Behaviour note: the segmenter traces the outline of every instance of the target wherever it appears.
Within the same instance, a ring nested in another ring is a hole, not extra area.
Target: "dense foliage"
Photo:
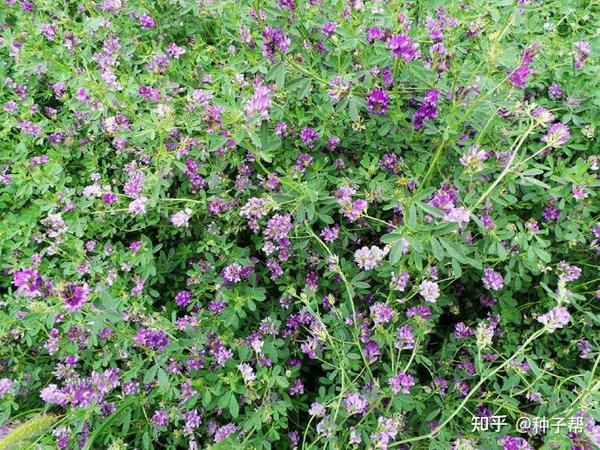
[[[0,6],[0,213],[0,346],[0,448],[337,449],[591,449],[600,444],[600,340],[600,204],[599,199],[600,3],[587,0],[384,1],[380,0],[199,0],[4,0]]]

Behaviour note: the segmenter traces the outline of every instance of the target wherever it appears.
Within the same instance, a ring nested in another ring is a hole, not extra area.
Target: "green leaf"
[[[417,228],[417,224],[416,207],[412,204],[408,209],[407,220],[407,224],[410,228],[414,230]]]
[[[229,405],[229,409],[230,413],[234,419],[238,417],[239,413],[239,405],[235,395],[233,393],[230,398]]]
[[[389,260],[392,265],[396,264],[401,259],[403,247],[400,242],[396,242],[393,246],[390,252]]]
[[[534,247],[534,250],[537,255],[543,262],[548,263],[551,261],[551,255],[547,251],[543,249],[538,247]]]
[[[202,399],[202,405],[206,408],[207,408],[211,405],[212,397],[212,396],[209,390],[207,389],[206,389],[203,394]]]
[[[358,105],[359,104],[357,99],[355,98],[357,97],[351,97],[349,103],[349,112],[351,119],[355,122],[359,120]]]
[[[454,276],[458,278],[459,277],[462,275],[462,269],[460,264],[456,259],[452,259],[451,265],[452,265],[453,272]]]
[[[157,376],[160,388],[166,391],[168,389],[169,385],[169,380],[168,376],[165,371],[161,368],[157,371]]]
[[[432,237],[431,242],[432,252],[434,256],[438,261],[442,261],[444,257],[444,252],[440,244],[437,239],[433,238]]]
[[[507,253],[505,248],[504,247],[501,242],[497,242],[497,243],[496,247],[499,258],[504,259],[507,257]]]
[[[153,381],[159,368],[159,365],[155,365],[147,371],[144,376],[143,381],[144,384],[151,383],[149,382]]]
[[[307,82],[304,87],[300,92],[299,94],[299,98],[302,99],[307,96],[312,88],[312,81],[311,83],[309,79],[306,79]]]
[[[287,388],[289,385],[289,381],[283,376],[276,376],[275,379],[278,385],[283,388]]]
[[[502,391],[508,390],[513,387],[519,384],[520,380],[520,379],[519,375],[511,375],[511,376],[505,379],[502,387]]]
[[[403,233],[399,230],[395,230],[390,233],[383,235],[380,239],[382,243],[388,244],[396,241],[403,236]]]
[[[461,245],[453,242],[450,242],[442,238],[439,239],[444,248],[448,253],[451,257],[459,261],[459,262],[466,263],[464,251]]]
[[[148,432],[144,432],[142,439],[143,443],[143,448],[146,449],[150,449],[151,447],[150,441],[150,437]]]
[[[437,208],[427,204],[421,202],[417,202],[416,204],[417,206],[428,214],[432,215],[434,217],[438,218],[442,218],[444,215],[441,210]]]

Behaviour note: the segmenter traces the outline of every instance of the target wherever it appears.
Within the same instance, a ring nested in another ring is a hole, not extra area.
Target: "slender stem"
[[[354,328],[352,333],[356,344],[358,348],[368,372],[372,379],[374,379],[373,373],[372,373],[368,359],[367,359],[359,340],[356,332],[357,328],[356,321],[356,311],[354,303],[352,291],[350,290],[349,283],[343,272],[340,266],[340,269],[338,273],[342,279],[344,285],[346,290],[351,307],[352,311],[352,323],[354,324]],[[319,242],[321,246],[325,249],[329,256],[334,256],[330,250],[327,246],[314,232],[311,227],[307,223],[306,227],[309,234]]]
[[[408,362],[407,363],[404,369],[404,372],[407,372],[411,365],[413,361],[417,350],[419,345],[419,341],[418,339],[415,343],[414,347]]]
[[[531,124],[527,130],[515,143],[516,145],[513,144],[512,154],[510,160],[506,165],[504,169],[499,176],[485,192],[481,196],[475,204],[470,208],[470,213],[474,210],[491,194],[496,187],[504,178],[511,170],[512,163],[513,163],[520,148],[527,137],[530,134],[534,127],[534,124]]]
[[[433,438],[449,423],[455,418],[465,406],[472,396],[476,394],[484,383],[503,369],[524,351],[528,345],[540,336],[545,333],[546,329],[542,328],[530,336],[517,350],[512,356],[483,378],[473,387],[469,393],[452,413],[437,427],[431,432],[427,434],[418,436],[393,443],[390,447],[395,447],[405,443],[414,442]]]

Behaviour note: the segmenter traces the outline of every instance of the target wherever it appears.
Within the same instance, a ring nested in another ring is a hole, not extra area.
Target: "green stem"
[[[429,433],[411,438],[395,442],[389,447],[395,447],[405,443],[415,442],[427,439],[432,439],[449,423],[460,413],[472,396],[476,394],[484,383],[503,369],[522,353],[528,345],[540,336],[546,331],[545,328],[542,328],[533,334],[522,344],[512,356],[483,378],[471,389],[469,393],[452,413],[441,423],[434,430]]]
[[[516,145],[513,144],[514,149],[511,148],[512,152],[511,158],[500,175],[488,189],[483,193],[475,204],[470,208],[470,213],[474,210],[491,194],[496,187],[504,178],[507,174],[511,171],[512,165],[520,148],[527,137],[530,134],[534,127],[534,124],[531,124],[527,130],[520,138],[515,141]]]

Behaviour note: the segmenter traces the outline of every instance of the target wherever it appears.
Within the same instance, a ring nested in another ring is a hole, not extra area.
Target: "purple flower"
[[[501,446],[503,450],[533,450],[533,449],[524,438],[507,435],[503,437],[498,441]]]
[[[354,254],[354,259],[358,266],[359,267],[365,270],[370,270],[378,267],[381,262],[385,256],[388,252],[387,249],[381,249],[376,246],[372,246],[369,248],[365,246],[358,250]]]
[[[369,361],[371,363],[376,362],[380,355],[380,349],[379,345],[376,341],[370,340],[365,344],[364,349],[364,353],[366,357]]]
[[[369,405],[368,401],[358,393],[349,393],[341,404],[346,408],[348,415],[363,415],[368,411]]]
[[[456,26],[457,22],[456,18],[451,18],[447,17],[446,13],[443,7],[439,7],[437,10],[438,17],[436,18],[429,16],[425,17],[425,24],[429,34],[432,39],[437,42],[442,40],[444,36],[443,32],[448,27],[452,28]]]
[[[383,115],[387,114],[389,101],[389,96],[386,91],[378,87],[376,87],[366,98],[367,105],[368,109],[371,114]]]
[[[129,249],[133,254],[137,254],[140,249],[142,248],[142,244],[141,241],[134,241],[129,245]]]
[[[531,112],[531,116],[537,118],[540,124],[545,127],[552,123],[555,119],[554,115],[548,110],[542,107],[537,107]]]
[[[133,296],[140,296],[143,290],[144,285],[146,280],[136,275],[135,274],[133,278],[135,283],[134,287],[130,290],[130,294]]]
[[[196,409],[188,411],[185,415],[184,420],[184,435],[188,436],[192,435],[195,429],[199,426],[201,422],[201,418]]]
[[[579,41],[574,44],[574,48],[573,52],[575,61],[575,68],[580,69],[582,68],[584,62],[588,57],[590,53],[590,47],[588,42],[584,41]]]
[[[0,379],[0,398],[1,398],[9,392],[9,390],[13,387],[14,383],[13,381],[7,378],[4,378]]]
[[[548,312],[538,317],[538,322],[544,324],[548,331],[552,333],[557,329],[562,328],[568,324],[571,318],[570,314],[566,308],[559,306],[554,308]]]
[[[300,395],[304,393],[304,386],[302,382],[299,378],[297,378],[289,389],[289,394],[293,396],[296,395]]]
[[[423,319],[424,320],[429,320],[431,317],[431,311],[429,307],[421,305],[417,306],[416,306],[408,308],[407,312],[406,313],[406,317],[410,318],[413,317],[419,317]]]
[[[592,345],[589,341],[585,339],[580,339],[576,344],[580,354],[579,353],[580,358],[585,359],[590,359],[590,354],[592,350]]]
[[[320,236],[325,242],[333,242],[338,239],[339,233],[339,228],[338,224],[333,226],[324,228],[321,233]]]
[[[548,95],[553,99],[557,99],[561,98],[564,94],[562,90],[558,84],[554,83],[549,86],[548,91]]]
[[[275,241],[283,240],[287,237],[293,226],[291,222],[291,215],[289,214],[281,215],[276,213],[268,222],[264,234],[266,238]]]
[[[393,314],[393,309],[388,306],[387,304],[383,303],[376,303],[370,307],[370,311],[375,325],[381,325],[390,322],[392,318]]]
[[[13,273],[13,284],[18,288],[17,293],[22,296],[31,299],[43,295],[43,291],[45,288],[45,283],[39,273],[36,269],[30,268],[32,269],[15,270]]]
[[[408,36],[400,34],[392,36],[388,42],[388,47],[392,52],[392,58],[396,59],[400,58],[406,63],[419,58],[421,55],[418,43],[413,42]]]
[[[57,448],[60,450],[65,450],[69,444],[69,440],[71,433],[70,429],[63,427],[57,427],[51,434],[58,439],[56,439]]]
[[[396,331],[396,342],[394,345],[394,347],[401,350],[406,349],[410,349],[414,348],[415,342],[413,330],[409,324],[405,324]]]
[[[229,349],[223,344],[221,340],[216,338],[212,338],[208,345],[209,345],[209,354],[214,357],[217,367],[223,367],[233,356],[233,351]]]
[[[387,450],[390,442],[394,440],[398,432],[398,425],[394,419],[383,416],[378,417],[378,424],[377,431],[370,435],[372,447],[376,449]]]
[[[520,66],[512,72],[509,76],[509,80],[512,85],[517,88],[524,89],[526,85],[528,76],[530,75],[532,71],[526,64]]]
[[[154,102],[158,102],[162,99],[161,98],[160,90],[155,88],[150,87],[145,85],[141,85],[138,90],[138,94],[143,97],[147,100]]]
[[[319,136],[314,129],[310,127],[306,127],[301,131],[300,136],[304,144],[309,148],[313,148],[315,143],[319,138]]]
[[[313,157],[306,153],[302,153],[304,154],[299,155],[293,167],[295,169],[301,173],[304,174],[305,170],[313,163]]]
[[[43,23],[41,32],[48,40],[52,41],[54,38],[56,34],[56,27],[52,24],[44,24]]]
[[[70,312],[74,312],[80,310],[84,304],[88,301],[89,289],[88,285],[85,283],[81,285],[73,283],[69,283],[65,288],[60,294],[65,304],[65,308]]]
[[[415,381],[413,377],[409,374],[405,372],[399,372],[393,377],[388,380],[390,386],[393,393],[397,394],[401,393],[408,394],[410,393],[410,388],[415,385]]]
[[[421,104],[414,114],[413,119],[413,124],[414,128],[418,130],[424,128],[424,120],[432,120],[438,117],[438,112],[437,105],[439,97],[439,91],[435,89],[427,91],[425,95]]]
[[[177,227],[188,227],[190,218],[192,214],[192,210],[188,208],[184,209],[186,210],[176,212],[171,216],[170,220],[173,225]]]
[[[128,208],[129,212],[130,212],[135,215],[140,215],[145,214],[146,210],[146,204],[147,200],[146,198],[142,196],[134,200],[129,203]]]
[[[285,137],[287,134],[287,129],[288,127],[286,123],[284,122],[278,122],[275,127],[275,135],[276,135],[280,137]]]
[[[379,167],[392,173],[396,174],[400,173],[399,161],[397,155],[394,153],[387,153],[382,156],[379,161]]]
[[[148,30],[155,27],[156,23],[153,17],[146,14],[142,14],[139,18],[139,22],[141,27],[145,30]]]
[[[441,73],[448,71],[450,67],[450,61],[448,56],[448,52],[442,42],[439,42],[432,45],[429,50],[430,56],[431,58],[425,61],[425,65],[429,68],[433,68],[436,72]]]
[[[341,98],[344,95],[348,92],[351,87],[353,83],[351,82],[345,82],[340,76],[334,76],[329,83],[329,88],[327,92],[330,99],[333,104],[337,103]]]
[[[56,404],[62,406],[66,405],[68,403],[68,399],[65,393],[64,393],[54,384],[50,384],[40,392],[40,397],[44,402],[52,404]]]
[[[245,114],[246,120],[250,120],[257,116],[258,116],[263,120],[269,120],[269,109],[272,105],[270,98],[271,89],[263,84],[262,80],[258,79],[254,85],[254,94],[247,102],[245,106]]]
[[[337,27],[337,23],[336,22],[328,21],[323,26],[322,31],[325,35],[330,36],[334,34]]]
[[[237,431],[237,428],[235,424],[231,423],[220,427],[216,431],[214,435],[214,439],[215,443],[217,443],[225,439]]]
[[[460,207],[456,208],[452,207],[449,211],[446,212],[443,218],[445,222],[459,223],[459,224],[463,223],[467,224],[470,220],[470,211],[464,207]]]
[[[270,274],[270,278],[271,280],[275,280],[282,276],[284,272],[279,263],[278,263],[273,259],[269,259],[266,264],[268,270],[269,270]]]
[[[495,271],[491,268],[484,269],[484,274],[482,278],[482,281],[485,287],[490,290],[498,290],[502,289],[504,280],[501,274]]]
[[[245,363],[240,363],[237,367],[240,372],[241,373],[245,383],[250,383],[256,379],[256,376],[253,369],[250,365]]]
[[[494,298],[488,295],[482,295],[480,298],[480,303],[481,305],[486,307],[490,307],[490,308],[497,303],[497,300]]]
[[[561,212],[561,210],[557,208],[554,204],[550,204],[544,209],[543,214],[543,218],[547,221],[557,221],[560,216]]]
[[[440,295],[439,285],[435,282],[429,281],[424,279],[419,286],[419,294],[423,297],[425,301],[432,303],[436,302]]]
[[[454,334],[457,339],[464,339],[469,337],[473,335],[473,331],[470,327],[466,326],[463,322],[458,322],[455,326]]]
[[[526,65],[529,65],[537,55],[541,49],[541,45],[538,43],[532,43],[534,44],[527,45],[524,50],[522,56],[522,63]]]
[[[336,149],[340,142],[340,138],[337,136],[330,136],[327,142],[327,148],[332,151]]]
[[[137,332],[133,339],[137,345],[162,352],[163,352],[165,347],[170,343],[170,341],[165,332],[158,330],[154,330],[146,328],[140,328]]]
[[[578,266],[571,265],[564,261],[562,261],[558,264],[559,280],[565,282],[569,282],[577,280],[581,276],[582,271]]]
[[[180,307],[184,307],[188,306],[192,298],[192,294],[190,291],[184,290],[177,293],[174,299],[175,303]]]
[[[313,402],[308,412],[312,416],[317,417],[321,417],[325,416],[326,412],[326,407],[321,404],[317,402]]]
[[[574,199],[576,200],[580,200],[588,197],[589,193],[585,186],[573,186],[572,189],[572,194]]]
[[[233,263],[228,265],[222,270],[221,274],[221,278],[228,284],[233,284],[241,281],[242,277],[242,266],[236,263]]]
[[[291,42],[290,38],[286,36],[282,29],[278,28],[273,28],[268,26],[262,31],[263,40],[263,44],[262,48],[264,56],[273,61],[276,51],[285,54]]]
[[[344,215],[352,222],[356,221],[367,209],[368,205],[367,201],[363,199],[358,199],[353,202],[349,204],[349,208],[344,208]]]
[[[251,197],[246,203],[240,210],[240,215],[248,219],[259,219],[267,215],[270,209],[269,201],[265,198]]]
[[[161,426],[167,426],[169,422],[169,418],[167,412],[164,410],[156,410],[151,419],[154,428],[157,428]]]
[[[473,144],[470,148],[468,152],[461,156],[460,161],[461,165],[465,167],[467,171],[472,172],[476,172],[480,171],[483,167],[483,163],[487,160],[488,156],[487,152],[480,150],[477,144]]]
[[[410,278],[410,276],[408,272],[403,272],[398,275],[392,273],[392,277],[391,282],[392,286],[396,291],[403,292],[405,290]]]
[[[5,102],[3,107],[5,112],[10,113],[15,113],[18,109],[18,104],[14,101],[10,100],[10,101]]]
[[[168,55],[175,59],[179,59],[180,57],[186,53],[186,49],[182,47],[179,46],[173,42],[170,42],[166,47],[166,51]]]
[[[479,217],[484,227],[488,229],[494,229],[495,227],[494,221],[493,221],[492,217],[486,214]]]
[[[560,148],[569,140],[570,136],[569,128],[565,125],[561,123],[556,123],[549,128],[546,135],[541,139],[546,143],[548,147],[555,148]]]
[[[281,7],[289,9],[290,11],[294,11],[295,9],[295,7],[294,0],[279,0],[279,3]]]
[[[41,134],[42,130],[41,126],[35,124],[30,121],[26,120],[22,120],[18,122],[18,126],[23,132],[32,136],[38,136]]]
[[[393,83],[393,78],[391,70],[389,67],[386,67],[382,69],[381,75],[385,85],[388,89]]]
[[[370,44],[374,42],[376,40],[383,40],[385,37],[385,33],[381,28],[377,27],[372,27],[367,29],[367,40]]]

